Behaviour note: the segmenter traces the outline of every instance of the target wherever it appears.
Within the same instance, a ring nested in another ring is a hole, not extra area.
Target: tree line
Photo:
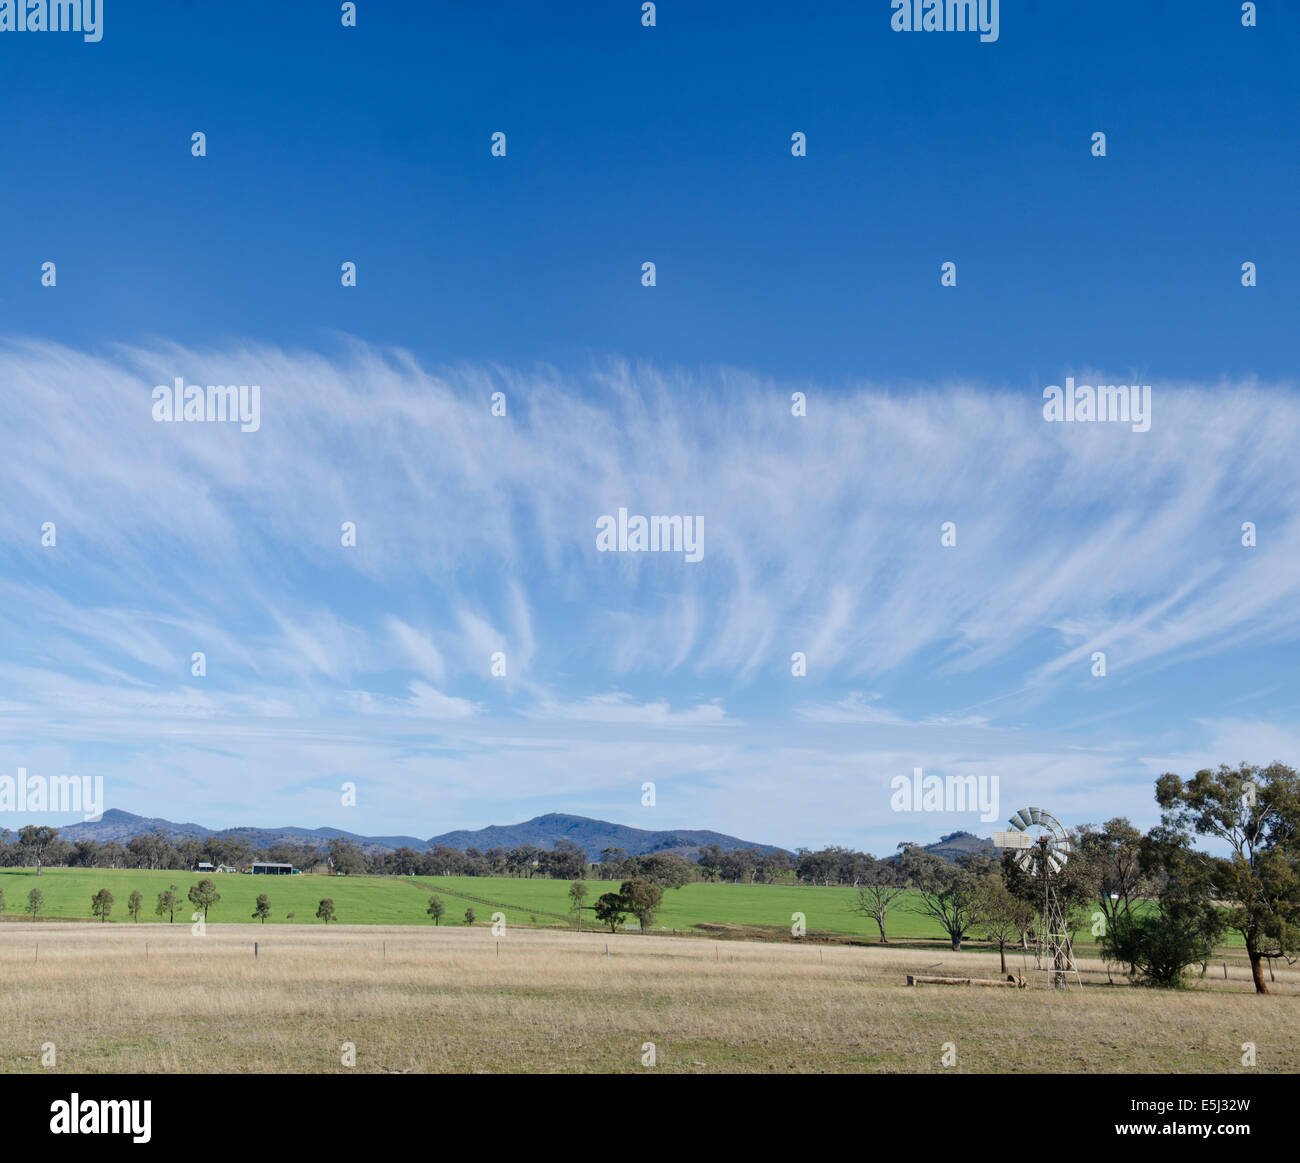
[[[210,908],[223,898],[212,879],[204,878],[187,890],[186,898],[195,910],[191,917],[196,918],[201,914],[205,923]],[[177,908],[183,909],[177,885],[173,884],[157,894],[154,910],[155,915],[173,924]],[[115,898],[111,890],[105,887],[98,890],[91,898],[90,914],[105,923],[112,914]],[[41,888],[32,888],[29,893],[24,911],[37,920],[44,908],[45,898]],[[272,915],[269,893],[258,894],[250,919],[257,920],[264,924]],[[145,900],[139,890],[133,890],[127,900],[127,911],[133,922],[139,922]],[[338,920],[332,898],[324,898],[319,902],[316,917],[328,923]],[[0,889],[0,914],[5,910],[4,892]],[[286,919],[295,919],[295,914],[291,912],[286,915]]]

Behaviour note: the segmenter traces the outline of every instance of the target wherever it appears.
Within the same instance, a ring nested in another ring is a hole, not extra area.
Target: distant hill
[[[148,818],[117,809],[104,811],[101,821],[72,824],[59,829],[60,838],[72,843],[82,840],[125,843],[136,836],[147,835],[159,830],[173,843],[187,839],[203,839],[218,834],[242,837],[256,848],[266,848],[278,843],[310,844],[323,849],[330,838],[340,837],[351,841],[366,851],[392,850],[405,845],[422,852],[429,845],[416,837],[402,836],[368,837],[333,828],[306,829],[298,827],[263,828],[241,827],[214,829],[192,823],[177,823],[159,818]]]
[[[757,848],[766,853],[780,851],[777,846],[753,843],[712,831],[679,830],[657,831],[639,829],[583,817],[553,813],[509,826],[491,826],[475,831],[454,831],[424,840],[411,836],[365,836],[333,828],[306,829],[301,827],[212,829],[195,823],[178,823],[159,818],[148,818],[117,809],[105,811],[100,821],[79,823],[60,828],[60,837],[72,844],[79,840],[127,843],[131,838],[160,830],[173,843],[188,839],[204,839],[218,834],[243,838],[256,848],[267,848],[277,843],[308,844],[323,849],[331,838],[345,838],[367,852],[390,850],[405,846],[421,852],[440,845],[462,850],[474,846],[483,851],[499,846],[507,849],[527,844],[550,850],[561,838],[576,843],[593,861],[605,847],[622,847],[632,856],[656,852],[674,852],[690,857],[704,845],[716,844],[723,849]]]
[[[59,827],[59,837],[72,844],[81,839],[103,843],[112,841],[123,843],[139,835],[149,835],[160,828],[172,842],[191,838],[202,839],[214,834],[214,830],[192,823],[178,823],[158,818],[147,818],[117,809],[104,811],[100,820]]]
[[[272,828],[244,827],[214,829],[193,823],[178,823],[111,808],[99,821],[73,824],[59,829],[61,838],[72,844],[79,840],[125,843],[134,837],[161,830],[170,843],[219,835],[243,837],[255,848],[264,849],[279,843],[312,845],[323,850],[331,838],[347,839],[366,852],[390,851],[403,846],[421,852],[440,845],[462,850],[472,847],[484,852],[495,847],[509,849],[527,844],[550,850],[559,839],[573,842],[594,862],[606,847],[622,848],[631,856],[668,851],[691,859],[705,845],[715,844],[725,851],[755,848],[767,854],[783,850],[778,846],[754,842],[707,830],[648,830],[575,815],[550,813],[516,824],[447,832],[425,840],[412,836],[366,836],[334,828],[307,829],[293,826]],[[966,851],[995,852],[992,841],[966,832],[955,832],[924,848],[949,860]]]
[[[993,839],[980,837],[966,831],[958,831],[942,837],[938,842],[924,846],[925,851],[953,860],[960,854],[966,852],[979,852],[989,855],[997,854]]]
[[[724,850],[757,848],[765,853],[781,851],[778,846],[746,841],[732,836],[704,830],[647,830],[574,815],[551,813],[515,825],[486,827],[475,831],[454,831],[430,838],[429,846],[443,845],[461,850],[471,847],[484,851],[494,847],[512,848],[526,844],[549,849],[559,840],[567,840],[582,848],[590,860],[597,860],[602,850],[608,847],[623,848],[631,857],[656,852],[672,852],[688,857],[695,855],[701,847],[715,843]]]
[[[991,838],[980,837],[966,831],[958,831],[941,837],[939,841],[921,846],[925,852],[940,856],[950,861],[954,861],[963,853],[976,852],[995,857],[997,850]],[[891,862],[898,860],[898,854],[894,854],[883,858]]]

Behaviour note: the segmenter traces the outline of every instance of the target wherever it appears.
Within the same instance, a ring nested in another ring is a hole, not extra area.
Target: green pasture
[[[351,924],[432,924],[425,912],[428,895],[411,884],[386,877],[305,875],[275,876],[168,871],[46,868],[38,878],[32,869],[0,870],[0,889],[4,894],[4,917],[28,919],[25,910],[30,889],[39,887],[46,900],[40,917],[51,919],[84,918],[91,921],[91,899],[100,888],[107,888],[115,897],[108,923],[132,923],[127,908],[129,894],[136,889],[143,895],[140,922],[160,922],[154,911],[157,895],[173,884],[177,886],[176,924],[188,923],[195,910],[186,893],[204,877],[211,879],[222,897],[208,912],[209,923],[251,922],[257,895],[267,893],[272,913],[266,924],[324,924],[315,917],[319,900],[329,897],[334,901],[336,922]],[[464,908],[453,912],[451,901],[442,923],[463,919]]]
[[[700,923],[733,924],[790,930],[796,912],[804,913],[806,930],[879,938],[875,921],[851,911],[857,893],[850,887],[692,883],[665,891],[663,904],[656,914],[653,930],[689,930]],[[564,915],[569,914],[568,881],[532,878],[420,877],[419,882],[443,894],[451,911],[451,892],[506,902],[524,911],[535,910]],[[890,938],[942,938],[943,932],[934,920],[899,908],[906,901],[894,904],[885,927]],[[584,926],[598,927],[591,910],[597,898],[605,892],[617,892],[620,882],[587,880],[588,895],[584,903]],[[538,914],[539,924],[549,919]]]
[[[327,896],[334,901],[336,922],[348,924],[431,925],[426,909],[429,895],[439,894],[447,907],[441,925],[463,925],[466,908],[473,908],[478,923],[489,922],[494,911],[503,911],[509,924],[571,925],[567,881],[537,878],[473,877],[283,876],[207,873],[222,897],[208,912],[209,923],[250,922],[258,893],[267,893],[272,911],[267,924],[323,924],[315,917],[319,901]],[[667,890],[654,922],[654,931],[691,931],[701,924],[755,926],[788,933],[797,913],[803,913],[807,933],[879,939],[875,921],[852,910],[857,893],[850,887],[693,883]],[[175,924],[188,923],[194,911],[186,892],[203,877],[195,872],[46,868],[38,879],[32,869],[0,870],[4,919],[19,923],[27,918],[25,908],[30,888],[39,887],[45,895],[42,919],[83,919],[92,923],[91,898],[102,887],[115,896],[108,924],[131,923],[126,904],[133,888],[143,895],[141,922],[158,923],[154,910],[157,894],[176,884],[179,900]],[[890,941],[943,941],[945,936],[937,922],[912,910],[917,896],[909,891],[894,904],[886,921]],[[599,928],[590,907],[602,893],[617,891],[618,882],[589,880],[583,916],[584,927]],[[1093,944],[1086,929],[1078,935],[1081,947]],[[1240,945],[1240,938],[1230,933],[1224,944]]]

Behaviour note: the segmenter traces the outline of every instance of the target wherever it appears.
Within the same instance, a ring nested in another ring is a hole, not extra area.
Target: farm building
[[[271,862],[255,862],[250,865],[250,872],[254,874],[283,875],[293,874],[295,870],[291,863]]]

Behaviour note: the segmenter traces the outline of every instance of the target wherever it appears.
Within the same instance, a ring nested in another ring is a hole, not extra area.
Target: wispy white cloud
[[[404,662],[418,673],[427,677],[437,684],[445,682],[446,667],[441,653],[434,644],[431,638],[410,626],[398,618],[389,616],[385,623],[389,636]]]
[[[403,698],[379,696],[367,691],[348,692],[348,704],[350,709],[366,714],[399,714],[416,716],[433,720],[454,720],[470,718],[482,709],[471,701],[453,696],[449,696],[421,681],[414,681],[409,684],[409,697]]]
[[[964,714],[932,714],[920,719],[911,720],[881,705],[879,694],[865,695],[861,692],[851,692],[848,696],[832,703],[809,703],[798,706],[795,713],[801,720],[818,723],[844,723],[898,726],[967,727],[985,727],[989,722],[987,717]]]
[[[524,713],[527,717],[568,721],[635,724],[669,727],[719,725],[729,722],[721,701],[713,701],[674,711],[667,701],[638,702],[622,692],[612,692],[565,703],[546,699]]]
[[[0,348],[0,376],[13,403],[1,432],[0,738],[146,745],[154,730],[196,740],[195,721],[211,720],[263,745],[258,719],[312,737],[315,757],[338,747],[377,762],[390,756],[373,732],[439,729],[514,796],[527,790],[482,757],[506,755],[512,727],[530,729],[528,757],[567,795],[607,786],[585,763],[617,764],[628,752],[599,731],[645,731],[651,753],[628,767],[676,756],[680,806],[750,791],[734,815],[786,819],[796,783],[812,805],[844,790],[843,754],[804,743],[783,777],[774,737],[760,756],[722,733],[687,728],[771,722],[806,730],[916,732],[909,748],[870,759],[910,767],[928,746],[943,763],[1019,753],[1028,731],[1050,771],[1079,773],[1071,731],[1046,739],[1034,708],[1086,682],[1091,652],[1105,650],[1112,689],[1138,681],[1156,716],[1183,713],[1150,676],[1300,640],[1300,398],[1291,386],[1155,384],[1152,430],[1044,423],[1037,395],[962,385],[905,391],[874,384],[810,391],[808,416],[792,417],[787,387],[731,370],[685,373],[612,361],[583,376],[495,367],[421,368],[407,355],[352,343],[337,357],[265,347],[121,349],[99,354],[15,341]],[[152,421],[150,390],[180,374],[193,383],[260,383],[262,427]],[[705,517],[705,558],[595,552],[595,519],[618,509]],[[1116,721],[1131,749],[1104,762],[1114,779],[1147,777],[1137,757],[1180,752],[1094,693],[1094,704],[1070,706],[1069,723]],[[478,798],[499,792],[441,749],[437,771]],[[211,792],[198,749],[183,764]],[[808,655],[808,678],[791,678],[792,652]],[[206,678],[189,675],[194,650],[209,656]],[[1257,523],[1258,546],[1241,546],[1241,522]],[[44,521],[58,525],[57,548],[39,545]],[[504,682],[488,673],[495,650],[508,659]],[[957,524],[957,547],[940,546],[942,522]],[[491,392],[506,393],[507,416],[491,415]],[[356,547],[341,544],[342,522],[356,522]],[[290,765],[298,786],[310,776],[300,754]],[[200,746],[222,747],[217,729]]]

